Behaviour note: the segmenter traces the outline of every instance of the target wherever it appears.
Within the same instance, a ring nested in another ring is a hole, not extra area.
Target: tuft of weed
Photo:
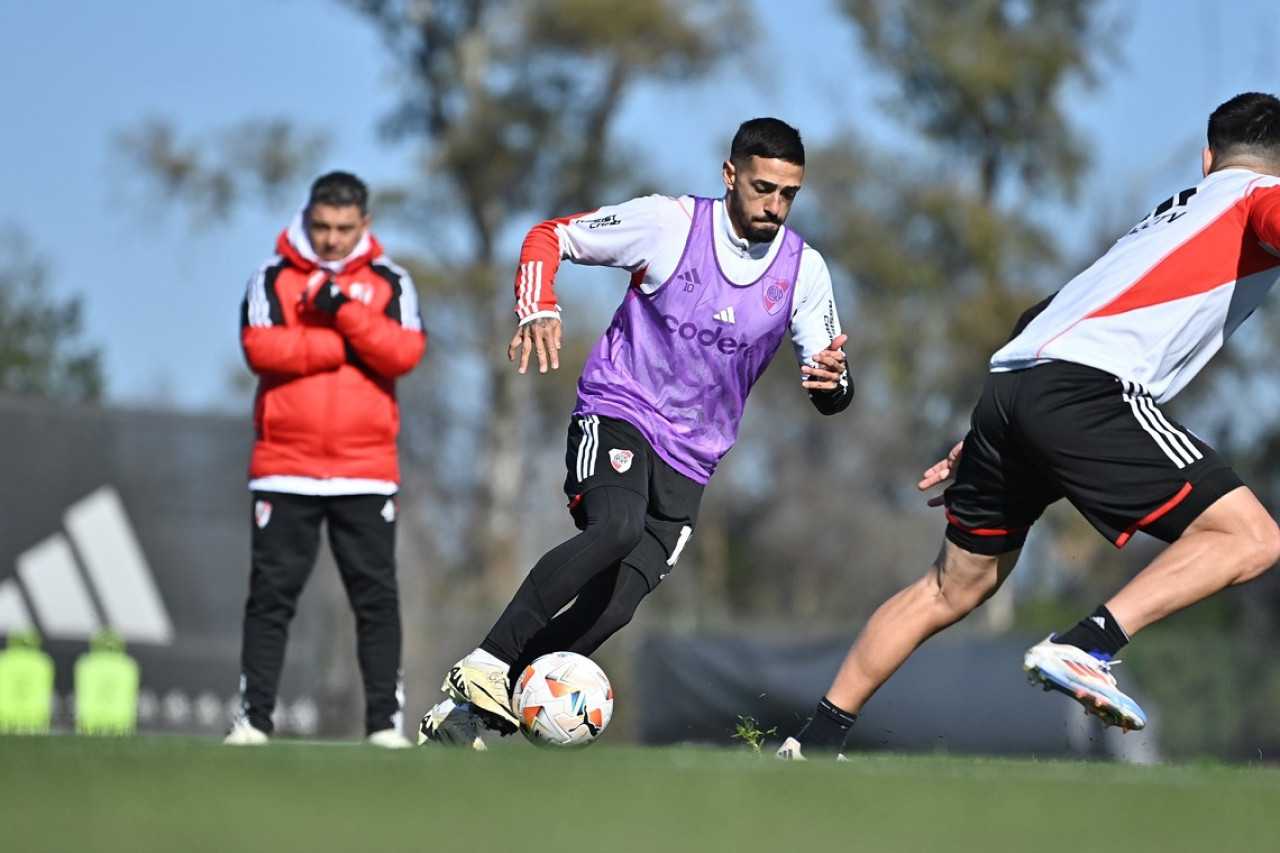
[[[776,735],[778,727],[774,726],[767,730],[761,730],[757,721],[754,717],[747,715],[739,715],[738,722],[735,726],[732,737],[742,740],[750,746],[754,753],[760,754],[766,737]]]

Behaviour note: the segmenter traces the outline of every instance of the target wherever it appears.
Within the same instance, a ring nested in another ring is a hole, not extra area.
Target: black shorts
[[[974,413],[953,484],[945,491],[949,540],[972,553],[996,555],[1021,548],[1029,529],[1048,505],[1065,496],[1111,543],[1121,548],[1138,529],[1169,543],[1179,537],[1189,524],[1214,502],[1243,483],[1214,450],[1188,430],[1165,417],[1145,389],[1093,368],[1065,362],[1052,362],[1024,370],[990,374]]]
[[[623,420],[595,415],[577,415],[572,418],[569,426],[566,455],[567,474],[564,488],[575,523],[581,530],[586,524],[580,510],[582,495],[599,486],[614,486],[624,488],[644,496],[647,500],[645,531],[659,541],[665,553],[667,568],[674,565],[694,529],[704,486],[677,471],[659,456],[635,426]]]

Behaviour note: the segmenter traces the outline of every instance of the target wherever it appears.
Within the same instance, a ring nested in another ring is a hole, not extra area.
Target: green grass
[[[1142,767],[1098,763],[936,756],[860,755],[847,762],[786,763],[742,749],[648,748],[601,743],[581,752],[557,752],[506,741],[487,754],[425,749],[388,752],[362,746],[279,741],[265,748],[227,748],[212,740],[163,737],[108,739],[57,736],[44,738],[0,737],[0,851],[119,851],[447,851],[638,851],[1014,851],[1211,852],[1277,850],[1280,827],[1280,768],[1201,764]]]

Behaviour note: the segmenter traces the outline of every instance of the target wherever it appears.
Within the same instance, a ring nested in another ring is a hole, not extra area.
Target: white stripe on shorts
[[[1202,454],[1186,434],[1173,426],[1156,406],[1149,393],[1141,385],[1125,381],[1123,397],[1130,405],[1135,417],[1146,432],[1150,435],[1165,454],[1179,469],[1191,463],[1202,458]]]
[[[599,445],[598,430],[599,421],[597,416],[589,415],[579,418],[579,423],[583,434],[583,438],[579,445],[576,466],[576,473],[578,482],[583,482],[590,476],[594,474]]]

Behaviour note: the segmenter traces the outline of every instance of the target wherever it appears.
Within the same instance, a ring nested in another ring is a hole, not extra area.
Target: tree
[[[679,83],[695,77],[731,53],[749,31],[751,18],[747,0],[641,0],[619,5],[585,0],[340,0],[357,18],[380,33],[400,85],[400,102],[381,127],[390,141],[420,148],[423,170],[397,186],[376,188],[375,215],[380,222],[395,219],[424,235],[424,252],[415,258],[395,252],[423,291],[430,344],[425,364],[399,384],[405,474],[403,527],[407,548],[424,572],[405,572],[406,624],[421,625],[437,639],[476,631],[466,620],[476,603],[487,605],[506,598],[547,534],[568,523],[562,504],[543,490],[563,476],[558,453],[530,455],[527,448],[559,443],[574,376],[519,377],[504,355],[515,326],[513,287],[516,249],[524,230],[540,219],[577,212],[635,191],[645,178],[638,164],[648,157],[615,137],[614,122],[630,91],[644,83]],[[125,149],[162,195],[207,216],[231,210],[255,187],[271,186],[258,178],[253,159],[231,157],[211,143],[181,144],[162,122],[125,136]],[[429,636],[407,642],[406,668],[434,675],[441,662],[416,659],[417,648],[453,650]],[[299,163],[303,158],[285,156],[302,136],[273,135],[281,151],[270,162]],[[566,358],[584,342],[566,339]],[[552,396],[560,400],[554,407],[537,405]]]
[[[884,390],[908,410],[913,436],[926,435],[943,445],[956,433],[981,384],[981,362],[1002,343],[1021,311],[1061,285],[1065,269],[1051,218],[1058,202],[1070,202],[1088,159],[1064,112],[1068,84],[1091,85],[1114,44],[1117,27],[1102,17],[1098,0],[1066,4],[1045,0],[929,0],[907,4],[883,0],[841,0],[841,8],[855,25],[864,51],[889,75],[893,91],[886,106],[924,146],[920,157],[909,144],[865,158],[848,145],[823,152],[828,171],[841,176],[824,200],[841,212],[828,230],[845,235],[836,259],[858,284],[862,308],[883,321],[871,346],[885,361]],[[900,168],[906,153],[912,152],[912,168]]]
[[[1075,183],[1088,163],[1063,106],[1069,83],[1091,84],[1114,43],[1116,28],[1101,16],[1102,2],[1058,3],[1051,0],[843,0],[839,5],[888,90],[884,108],[901,122],[904,133],[890,144],[875,144],[853,131],[842,132],[839,142],[811,152],[805,192],[819,197],[796,207],[796,226],[825,254],[838,282],[852,286],[853,311],[844,311],[859,399],[840,429],[805,419],[781,428],[774,420],[757,433],[753,452],[767,454],[771,489],[748,514],[754,518],[734,569],[756,578],[755,592],[805,615],[866,612],[902,580],[892,570],[913,575],[932,558],[936,540],[919,543],[922,505],[914,476],[960,438],[985,377],[985,361],[1005,340],[1021,312],[1063,284],[1072,273],[1052,220],[1074,199]],[[1050,519],[1049,530],[1078,543],[1085,531]],[[771,500],[772,494],[811,496],[798,507]],[[1053,554],[1062,543],[1051,533],[1045,550]],[[753,403],[768,408],[784,405],[767,397]],[[786,574],[766,571],[768,565],[788,565]]]
[[[46,262],[32,253],[24,237],[16,229],[0,230],[0,392],[74,402],[97,402],[102,396],[103,380],[98,349],[80,344],[81,324],[81,303],[78,296],[60,300],[47,291],[48,270]]]
[[[445,334],[445,352],[464,353],[483,367],[471,373],[473,402],[459,406],[455,390],[441,382],[428,392],[429,409],[458,416],[454,441],[472,443],[463,457],[472,465],[450,477],[453,502],[469,509],[459,546],[468,572],[481,579],[483,598],[504,598],[523,565],[520,550],[530,436],[545,433],[529,377],[518,377],[506,361],[505,348],[513,330],[512,287],[514,268],[501,243],[535,220],[595,207],[634,178],[621,167],[635,156],[612,137],[613,122],[630,89],[644,81],[679,81],[706,70],[742,38],[750,19],[742,0],[704,0],[698,3],[652,0],[607,5],[589,0],[455,0],[427,5],[400,0],[348,0],[346,4],[375,26],[404,73],[402,101],[383,127],[390,138],[421,143],[428,169],[421,187],[404,192],[398,207],[405,216],[428,224],[438,234],[441,220],[456,217],[458,240],[441,240],[422,278],[432,288],[433,313],[443,307],[449,321],[434,325]],[[434,470],[450,470],[449,461],[430,449]],[[443,443],[438,432],[430,438],[436,449]]]
[[[160,204],[184,203],[196,223],[226,221],[248,199],[259,199],[270,205],[294,201],[293,191],[302,180],[308,179],[329,141],[323,132],[301,130],[282,118],[246,119],[210,140],[180,141],[178,130],[165,119],[153,118],[117,134],[116,148],[138,173],[146,176]]]

